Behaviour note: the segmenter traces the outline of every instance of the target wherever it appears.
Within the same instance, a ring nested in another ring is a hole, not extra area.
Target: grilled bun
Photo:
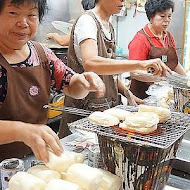
[[[117,125],[119,124],[119,119],[116,117],[107,113],[98,111],[96,111],[92,113],[88,118],[88,119],[90,122],[90,123],[103,126],[107,127]]]
[[[111,108],[106,110],[103,112],[111,115],[112,115],[116,117],[120,120],[125,120],[126,117],[130,112],[123,109],[115,108]]]
[[[157,114],[152,112],[132,112],[134,113],[130,113],[126,118],[124,122],[119,125],[119,127],[125,130],[132,132],[143,134],[148,134],[156,130],[157,129],[157,125],[159,121],[159,118]]]
[[[152,112],[156,113],[159,117],[159,123],[163,123],[167,121],[167,120],[171,118],[171,113],[169,109],[161,107],[150,106],[146,105],[139,105],[139,109],[138,112]]]

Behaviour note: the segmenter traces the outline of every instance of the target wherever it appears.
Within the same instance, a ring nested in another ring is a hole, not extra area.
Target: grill
[[[88,118],[84,118],[69,124],[70,129],[80,129],[98,133],[100,135],[116,139],[124,142],[128,142],[138,144],[141,146],[149,146],[164,149],[166,149],[176,142],[181,137],[190,129],[190,116],[187,114],[172,112],[171,118],[167,122],[162,124],[158,124],[158,129],[154,132],[148,135],[144,135],[131,133],[118,127],[119,126],[105,127],[92,124],[88,121]],[[120,106],[115,107],[117,108],[124,109],[128,111],[137,111],[137,108],[133,107],[128,107],[120,105]]]
[[[121,190],[163,190],[171,172],[173,159],[175,158],[178,147],[181,140],[186,131],[190,128],[189,124],[190,122],[190,117],[188,114],[173,112],[171,118],[166,123],[158,125],[158,129],[154,133],[147,135],[134,134],[121,129],[117,126],[107,127],[100,126],[92,124],[88,121],[87,117],[69,124],[70,127],[74,129],[80,129],[89,131],[97,133],[98,137],[101,158],[105,169],[121,177],[123,182],[122,185]],[[137,111],[137,107],[116,106],[116,108],[124,109],[131,112]]]

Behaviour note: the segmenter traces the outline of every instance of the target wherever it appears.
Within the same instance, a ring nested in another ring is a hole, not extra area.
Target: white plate
[[[64,34],[68,34],[70,32],[72,25],[72,24],[66,22],[60,21],[54,21],[51,23],[54,27],[55,28],[60,31],[64,33]]]

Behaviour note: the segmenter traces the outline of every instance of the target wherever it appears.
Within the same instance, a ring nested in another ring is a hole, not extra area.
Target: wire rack
[[[105,127],[101,126],[92,124],[89,122],[87,117],[76,121],[72,123],[68,124],[71,129],[80,129],[92,132],[94,132],[107,137],[113,138],[120,141],[125,142],[129,142],[137,144],[141,146],[150,146],[165,149],[169,148],[172,145],[186,133],[190,128],[190,115],[176,112],[172,112],[171,115],[171,119],[170,119],[166,122],[162,124],[158,124],[158,126],[157,130],[152,133],[147,135],[143,135],[135,133],[131,133],[118,127],[119,126]],[[130,111],[137,111],[137,108],[133,107],[119,106],[117,106],[117,108],[124,109]]]
[[[177,88],[190,89],[190,88],[188,85],[187,87],[188,78],[189,77],[185,76],[175,73],[177,72],[172,71],[172,74],[166,74],[166,78],[170,85],[171,85]]]

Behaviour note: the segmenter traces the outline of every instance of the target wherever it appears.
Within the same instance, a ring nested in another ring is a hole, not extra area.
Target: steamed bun
[[[27,172],[43,180],[47,183],[51,180],[54,179],[61,179],[61,174],[59,172],[51,170],[47,167],[44,165],[37,165],[35,166],[34,166],[30,168],[29,168]]]
[[[45,190],[46,184],[44,181],[39,178],[36,177],[26,172],[18,172],[13,176],[12,177],[9,182],[9,190]]]
[[[78,184],[82,189],[87,190],[98,190],[101,184],[103,175],[101,171],[100,172],[97,168],[93,168],[85,164],[73,164],[72,167],[71,165],[67,171],[67,180],[74,183]]]
[[[71,183],[71,182],[59,179],[54,179],[52,180],[48,183],[46,189],[44,190],[81,190],[81,189],[77,184]]]
[[[62,156],[58,156],[53,153],[54,152],[49,151],[48,154],[49,152],[49,162],[45,163],[47,167],[51,169],[52,170],[54,170],[60,172],[66,172],[69,167],[73,164],[78,163],[83,163],[85,158],[84,159],[84,155],[80,153],[77,153],[68,151],[64,151],[61,155]]]
[[[101,186],[99,190],[119,190],[121,186],[122,182],[121,178],[116,175],[112,174],[111,172],[100,169],[99,169],[103,174],[103,176]]]

